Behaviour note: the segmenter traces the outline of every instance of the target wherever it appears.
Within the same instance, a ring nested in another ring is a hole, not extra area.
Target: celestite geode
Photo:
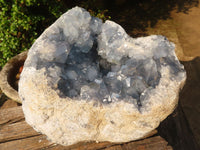
[[[186,79],[186,73],[183,66],[179,62],[174,51],[174,44],[168,41],[164,36],[156,35],[138,38],[130,38],[121,26],[111,21],[106,21],[104,24],[100,19],[93,17],[85,10],[79,7],[75,7],[63,14],[59,19],[43,32],[30,49],[20,78],[19,87],[19,94],[22,101],[22,106],[26,120],[37,131],[47,135],[48,138],[54,142],[65,145],[70,145],[82,141],[98,141],[125,142],[138,139],[146,135],[158,126],[174,109],[178,102],[179,91],[183,86]]]

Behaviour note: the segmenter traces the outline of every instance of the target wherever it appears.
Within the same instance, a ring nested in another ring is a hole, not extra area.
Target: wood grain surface
[[[0,110],[0,150],[34,150],[38,149],[61,150],[95,150],[99,149],[114,150],[124,150],[122,149],[131,150],[155,150],[159,148],[161,150],[172,149],[171,146],[168,146],[168,142],[166,141],[161,137],[157,135],[152,137],[141,140],[125,143],[121,143],[99,142],[100,143],[92,142],[83,142],[79,143],[69,146],[63,146],[55,144],[47,140],[45,135],[40,135],[42,134],[38,133],[30,126],[25,122],[24,115],[21,106],[14,106],[16,107],[6,108],[2,107]],[[153,135],[157,133],[156,129],[149,136]]]

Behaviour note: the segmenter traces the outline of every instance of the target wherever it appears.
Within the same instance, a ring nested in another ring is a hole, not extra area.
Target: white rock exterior
[[[174,51],[174,44],[170,42],[163,36],[155,35],[138,38],[133,38],[129,37],[121,26],[111,21],[106,21],[104,24],[99,18],[91,17],[88,12],[81,8],[75,7],[64,14],[53,24],[43,32],[30,49],[20,78],[19,87],[19,94],[22,101],[22,106],[27,123],[31,125],[35,130],[44,134],[53,142],[65,145],[70,145],[82,141],[97,141],[126,142],[142,138],[158,126],[175,108],[178,102],[179,91],[184,85],[186,78],[186,73],[183,66],[179,62]]]

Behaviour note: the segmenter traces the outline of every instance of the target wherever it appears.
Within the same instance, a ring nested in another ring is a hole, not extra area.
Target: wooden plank
[[[186,120],[187,120],[191,130],[191,134],[192,132],[194,136],[200,149],[200,119],[198,119],[200,115],[200,57],[198,57],[193,60],[188,62],[181,62],[184,66],[187,73],[187,77],[185,86],[184,87],[181,92],[180,97],[180,103],[182,107],[183,111],[185,115]]]
[[[105,148],[105,150],[123,150],[121,145],[117,145],[113,146]]]
[[[155,137],[148,138],[146,139],[133,142],[127,143],[122,145],[122,149],[125,150],[159,150],[157,149],[162,150],[172,150],[172,147],[170,146],[168,146],[168,142],[163,139],[163,138],[159,136],[155,136]],[[109,150],[111,149],[106,149]]]
[[[178,107],[176,108],[174,112],[163,121],[157,129],[159,135],[165,138],[174,149],[189,150],[198,150],[200,149],[194,136],[191,130],[184,113],[181,104],[181,97],[183,96],[180,96],[180,99]],[[179,94],[181,95],[184,90]]]
[[[33,150],[44,149],[44,148],[49,146],[53,144],[47,140],[45,135],[38,135],[40,136],[36,136],[28,138],[18,140],[2,143],[0,145],[0,150]]]
[[[0,143],[2,142],[6,142],[8,141],[20,139],[30,137],[37,135],[39,135],[39,133],[38,133],[29,125],[24,121],[20,122],[14,123],[13,124],[9,124],[0,128]]]
[[[24,115],[22,109],[22,107],[20,106],[16,107],[14,107],[6,109],[0,109],[0,127],[3,125],[11,123],[16,122],[23,120],[24,120]]]
[[[5,101],[0,108],[1,109],[5,109],[9,108],[16,107],[19,105],[18,103],[10,99],[9,99]]]
[[[182,113],[181,105],[179,105],[172,115],[171,115],[165,120],[161,123],[158,129],[158,134],[165,138],[174,149],[188,150],[189,149],[195,150],[199,150],[199,149],[196,142],[194,137],[189,127],[187,120],[186,120],[183,111]]]
[[[116,145],[116,143],[104,142],[97,143],[95,142],[91,142],[89,143],[83,142],[70,146],[63,146],[54,144],[46,140],[46,136],[44,135],[40,135],[35,131],[24,121],[8,125],[1,128],[0,133],[1,133],[0,142],[5,142],[0,144],[0,149],[7,149],[9,150],[14,149],[18,150],[19,149],[25,149],[23,150],[30,149],[36,149],[38,148],[52,150],[50,149],[57,150],[79,150],[83,149],[86,150],[90,150],[101,149],[106,148],[106,150],[112,150],[117,149],[115,150],[120,150],[120,148],[130,150],[136,147],[137,149],[141,147],[149,148],[153,149],[154,147],[159,148],[161,148],[161,146],[166,148],[167,142],[165,141],[161,138],[154,137],[146,139],[139,141],[132,142],[121,145]],[[142,146],[145,145],[147,146]]]
[[[98,142],[100,143],[92,142],[82,142],[69,146],[55,145],[51,145],[53,146],[46,148],[49,150],[93,150],[102,149],[109,146],[116,145],[115,143],[105,142]]]
[[[86,143],[81,143],[74,145],[66,147],[59,145],[52,145],[52,147],[49,147],[48,150],[96,150],[100,149],[111,150],[159,150],[172,150],[172,147],[170,146],[168,146],[168,142],[166,142],[163,138],[159,136],[154,136],[156,137],[153,137],[137,141],[134,141],[126,143],[121,144],[106,142],[94,143],[96,142]]]
[[[167,146],[167,142],[159,136],[153,137],[139,141],[135,141],[119,145],[120,144],[116,145],[115,143],[104,142],[98,143],[92,142],[94,143],[87,143],[83,144],[83,143],[75,145],[69,146],[63,146],[54,144],[48,141],[44,135],[38,135],[40,136],[36,136],[19,140],[12,141],[3,143],[0,144],[0,149],[13,150],[11,149],[19,150],[23,149],[24,150],[33,149],[33,150],[37,149],[54,150],[96,150],[100,149],[111,150],[159,150],[171,150],[173,149],[169,146]]]
[[[23,113],[21,107],[15,107],[17,108],[12,108],[0,110],[0,122],[7,122],[9,123],[5,125],[7,126],[2,126],[0,129],[2,136],[0,139],[1,142],[5,142],[0,144],[0,148],[7,149],[17,149],[17,148],[21,149],[23,147],[17,146],[19,147],[12,147],[12,142],[16,143],[18,140],[18,144],[23,145],[21,146],[28,144],[27,141],[29,141],[30,146],[37,143],[36,141],[40,141],[40,136],[35,136],[39,134],[36,132],[28,125],[24,121],[11,124],[11,122],[15,121],[15,120],[20,118],[24,118]],[[171,149],[171,147],[167,146],[167,142],[159,137],[151,137],[153,138],[148,138],[143,140],[132,142],[120,145],[116,145],[115,143],[104,142],[98,143],[92,142],[88,143],[84,142],[74,145],[66,147],[60,145],[56,145],[50,142],[42,147],[41,143],[39,146],[40,148],[44,149],[71,150],[77,150],[82,149],[89,150],[102,149],[104,148],[108,150],[116,149],[116,150],[121,148],[129,150],[134,149],[142,150],[143,149],[147,150],[152,149]],[[176,118],[183,115],[181,111],[178,111],[181,113],[172,114],[173,120],[176,119],[175,124],[184,124],[185,120],[180,119]],[[169,130],[167,131],[166,128],[172,128],[169,124],[166,126],[168,127],[162,129],[169,133]],[[172,124],[172,119],[167,119],[167,123],[171,122]],[[176,127],[173,122],[173,127],[175,127],[174,129],[176,129]],[[33,136],[34,136],[34,139],[33,137],[29,138],[28,137]],[[176,134],[176,131],[172,133]],[[16,141],[17,138],[21,138],[17,140]],[[13,141],[8,141],[10,140],[15,140]],[[176,139],[178,140],[180,137]],[[31,139],[33,138],[33,141]],[[184,125],[187,126],[189,125]],[[23,143],[25,142],[26,144]]]

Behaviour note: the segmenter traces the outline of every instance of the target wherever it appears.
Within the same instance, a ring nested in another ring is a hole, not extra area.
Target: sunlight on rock
[[[175,45],[167,40],[164,36],[158,35],[136,38],[131,38],[121,26],[111,21],[107,21],[104,23],[100,19],[93,17],[85,10],[79,7],[75,7],[63,14],[57,21],[44,31],[42,35],[37,39],[29,51],[19,83],[19,96],[23,100],[22,105],[26,120],[37,131],[47,135],[48,138],[54,142],[64,145],[70,145],[82,141],[98,141],[125,142],[138,139],[143,137],[157,127],[161,121],[165,119],[174,109],[178,102],[179,91],[183,86],[186,79],[186,73],[183,66],[179,62],[174,51]]]

